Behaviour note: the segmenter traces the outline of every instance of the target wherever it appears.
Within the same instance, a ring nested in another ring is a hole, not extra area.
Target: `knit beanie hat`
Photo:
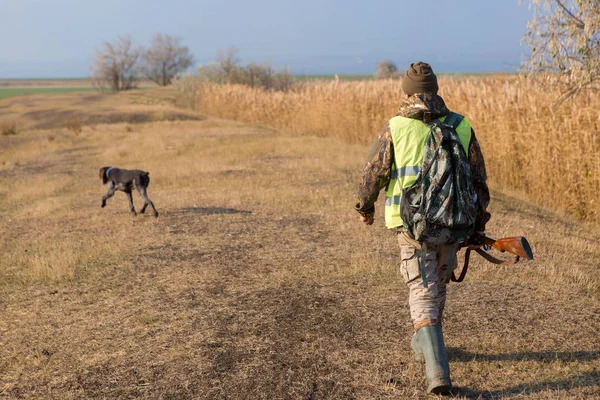
[[[433,72],[429,64],[421,62],[417,62],[410,65],[405,75],[402,80],[402,88],[405,93],[410,96],[416,93],[432,93],[437,94],[438,88],[437,77]]]

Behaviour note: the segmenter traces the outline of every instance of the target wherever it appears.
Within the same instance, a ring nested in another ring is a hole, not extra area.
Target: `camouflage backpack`
[[[402,221],[409,234],[416,240],[422,243],[438,245],[455,243],[463,241],[473,232],[477,213],[476,200],[468,158],[457,134],[456,129],[464,117],[455,113],[449,113],[444,122],[435,120],[428,124],[430,131],[425,144],[422,166],[414,184],[403,190],[400,205]]]

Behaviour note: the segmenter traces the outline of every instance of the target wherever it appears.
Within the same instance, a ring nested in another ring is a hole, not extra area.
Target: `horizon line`
[[[0,80],[86,80],[91,79],[91,76],[71,77],[41,77],[0,77]],[[439,72],[435,75],[477,75],[500,74],[518,74],[520,71],[487,71],[485,72]],[[336,76],[334,75],[343,76],[374,76],[376,73],[291,73],[292,76]],[[140,78],[140,80],[149,80],[146,78]]]

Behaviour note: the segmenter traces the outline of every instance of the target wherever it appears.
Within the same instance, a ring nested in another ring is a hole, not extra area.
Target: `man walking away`
[[[409,290],[409,307],[414,330],[411,344],[416,361],[425,362],[429,393],[443,394],[448,392],[452,385],[442,330],[442,320],[446,297],[446,288],[456,264],[456,254],[461,244],[471,235],[484,233],[490,214],[487,210],[489,199],[484,160],[474,132],[467,118],[449,111],[444,101],[438,94],[437,78],[429,64],[418,62],[410,65],[402,81],[404,98],[395,117],[391,119],[376,139],[367,157],[358,193],[356,208],[364,225],[373,225],[375,204],[381,190],[386,187],[385,216],[386,227],[396,234],[400,247],[401,272]],[[433,175],[445,168],[449,171],[439,176]],[[449,177],[449,181],[439,182]]]

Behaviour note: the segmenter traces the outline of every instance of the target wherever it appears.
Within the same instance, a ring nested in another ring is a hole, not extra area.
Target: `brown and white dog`
[[[144,200],[144,205],[140,211],[143,214],[149,204],[154,212],[154,216],[158,218],[158,214],[152,202],[149,198],[146,191],[150,181],[149,172],[138,170],[128,170],[111,167],[100,168],[99,175],[103,184],[108,184],[108,192],[102,198],[102,207],[106,207],[106,200],[114,195],[117,190],[125,192],[128,197],[131,212],[137,216],[134,206],[132,196],[132,191],[134,186]]]

